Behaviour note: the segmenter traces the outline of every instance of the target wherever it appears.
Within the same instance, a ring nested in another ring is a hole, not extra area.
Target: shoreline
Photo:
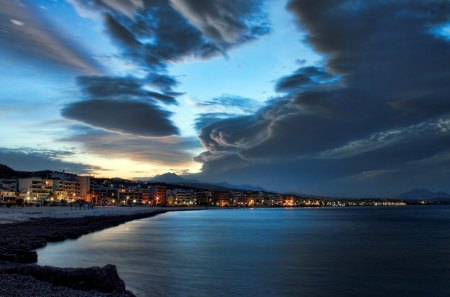
[[[36,265],[38,258],[36,250],[45,246],[50,242],[61,242],[67,239],[76,239],[84,235],[117,226],[121,224],[135,220],[153,217],[157,215],[173,211],[244,209],[231,207],[223,208],[137,208],[133,210],[124,208],[110,209],[98,209],[97,213],[87,210],[76,213],[65,209],[49,213],[53,208],[43,208],[39,209],[40,217],[34,217],[38,210],[34,207],[33,212],[24,212],[28,217],[21,217],[19,221],[4,220],[9,223],[0,223],[0,285],[0,296],[32,296],[36,297],[53,296],[109,296],[114,297],[125,296],[130,297],[135,296],[132,292],[126,289],[126,285],[119,275],[115,265],[109,264],[103,267],[73,268],[59,268],[47,266]],[[44,216],[49,214],[54,216]]]
[[[111,264],[101,267],[77,268],[60,268],[36,265],[38,259],[36,249],[44,247],[50,242],[59,242],[68,239],[77,239],[83,235],[107,229],[134,220],[148,218],[171,211],[181,211],[184,209],[158,209],[151,211],[129,214],[121,214],[89,216],[76,217],[64,218],[54,217],[30,218],[26,221],[0,224],[0,284],[0,296],[49,296],[50,291],[52,296],[109,296],[113,297],[125,296],[130,297],[135,296],[132,292],[127,290],[125,284],[118,274],[116,267]]]

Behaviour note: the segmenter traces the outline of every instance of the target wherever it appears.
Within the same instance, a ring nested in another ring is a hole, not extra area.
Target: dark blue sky
[[[259,185],[271,190],[336,195],[365,196],[392,195],[417,187],[450,191],[450,34],[450,2],[443,0],[390,1],[338,0],[241,0],[114,0],[20,1],[3,1],[0,13],[0,135],[3,141],[0,147],[0,162],[21,170],[47,169],[66,170],[103,176],[148,177],[170,171],[208,182],[226,181],[230,183]]]

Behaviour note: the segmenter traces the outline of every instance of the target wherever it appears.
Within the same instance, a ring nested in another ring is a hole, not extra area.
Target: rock
[[[92,291],[82,291],[56,285],[46,282],[40,281],[30,276],[11,274],[0,274],[0,296],[17,297],[25,297],[29,296],[36,297],[46,297],[50,296],[55,297],[133,297],[134,295],[128,291],[123,292],[103,293]]]
[[[47,236],[46,237],[47,242],[53,242],[62,241],[66,239],[66,237],[63,233],[59,232],[55,232],[55,233],[50,234]]]
[[[93,292],[91,296],[97,296],[102,292],[112,297],[127,296],[134,296],[131,292],[127,291],[124,283],[120,278],[114,265],[108,265],[104,267],[80,268],[59,268],[35,265],[38,259],[35,249],[46,246],[47,242],[61,241],[67,238],[75,239],[85,234],[121,224],[132,220],[154,216],[166,211],[155,211],[157,212],[117,216],[84,217],[80,218],[45,218],[10,224],[0,224],[0,261],[8,261],[10,264],[0,263],[0,280],[3,275],[13,275],[30,277],[39,281],[77,290],[101,292],[96,295]],[[49,296],[42,292],[34,294],[35,289],[32,293],[19,294],[16,296]],[[60,296],[79,296],[71,293],[64,293]]]
[[[59,268],[47,266],[29,265],[18,265],[6,271],[8,273],[31,276],[39,280],[48,282],[54,284],[76,289],[88,291],[93,290],[105,293],[116,292],[116,291],[121,292],[125,291],[125,284],[120,278],[114,265],[107,265],[102,268],[98,267],[84,268]]]
[[[37,258],[38,258],[36,251],[32,250],[16,249],[14,249],[9,252],[14,255],[15,255],[15,262],[22,263],[33,263],[37,262]]]
[[[0,275],[15,275],[28,276],[40,281],[48,283],[57,286],[61,286],[77,290],[88,291],[94,291],[102,293],[114,293],[118,296],[135,296],[125,288],[125,283],[121,280],[114,265],[107,265],[104,267],[78,268],[59,268],[47,266],[41,266],[33,264],[4,263],[0,265]]]

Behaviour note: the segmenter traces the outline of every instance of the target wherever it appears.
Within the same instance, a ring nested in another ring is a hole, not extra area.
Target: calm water
[[[450,296],[450,207],[427,207],[370,208],[205,210],[201,211],[175,212],[133,222],[82,237],[77,240],[51,244],[39,251],[39,264],[63,267],[82,267],[114,263],[130,289],[139,296],[355,296]]]

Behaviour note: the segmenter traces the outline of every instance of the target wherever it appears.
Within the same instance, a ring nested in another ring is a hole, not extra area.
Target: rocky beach
[[[118,225],[133,220],[151,217],[168,211],[162,208],[135,207],[131,208],[121,207],[97,207],[93,209],[76,209],[68,207],[41,207],[39,208],[22,208],[0,209],[0,216],[1,220],[0,229],[0,296],[124,296],[134,296],[134,294],[126,289],[125,283],[121,280],[113,263],[102,267],[80,268],[60,268],[37,265],[37,256],[36,249],[43,247],[49,242],[62,241],[68,239],[75,239],[83,235]]]

